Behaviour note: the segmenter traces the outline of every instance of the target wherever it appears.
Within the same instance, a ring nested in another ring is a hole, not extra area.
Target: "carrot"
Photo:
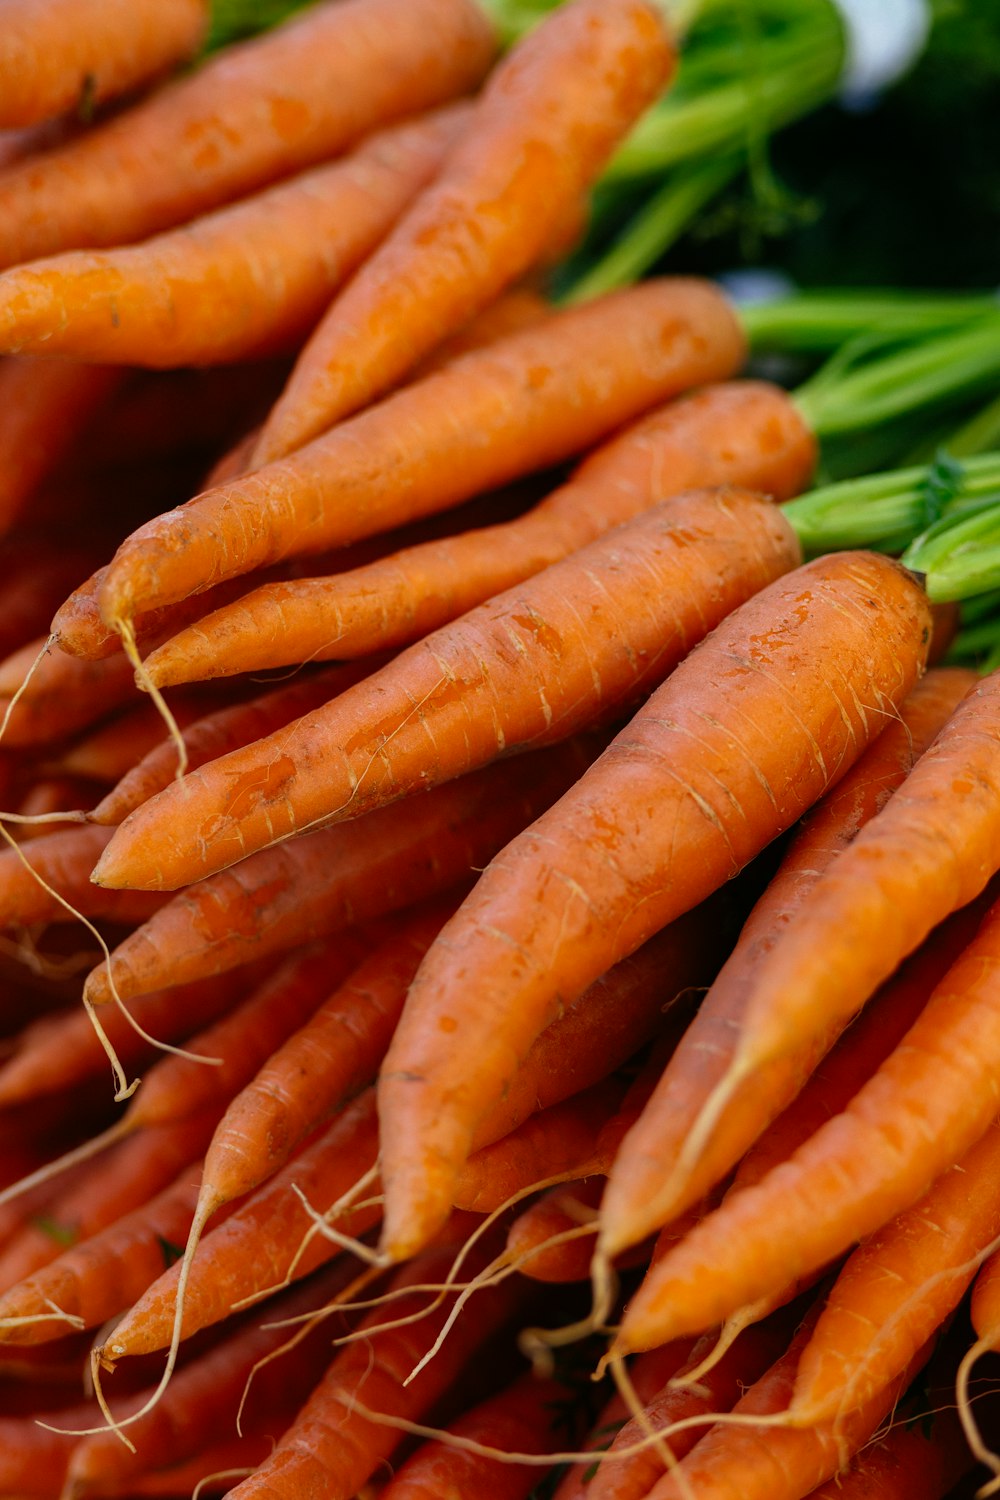
[[[478,492],[567,457],[679,390],[730,374],[743,356],[743,334],[723,296],[704,282],[677,279],[653,282],[557,315],[539,327],[502,339],[399,391],[310,444],[286,461],[209,491],[138,529],[119,549],[104,578],[99,598],[105,622],[113,626],[281,557],[325,550],[445,509]]]
[[[489,1495],[490,1500],[524,1500],[534,1488],[538,1473],[534,1467],[505,1463],[473,1452],[457,1450],[444,1438],[423,1443],[393,1476],[382,1493],[382,1500],[439,1500],[453,1496]],[[537,1379],[529,1374],[457,1418],[448,1429],[457,1436],[501,1451],[543,1454],[555,1445],[555,1429],[568,1399],[568,1388],[555,1379]]]
[[[108,833],[104,828],[77,827],[51,834],[33,843],[22,855],[6,846],[0,852],[0,899],[3,905],[3,926],[29,926],[35,923],[70,920],[69,911],[51,892],[55,891],[74,913],[132,924],[144,921],[163,906],[162,899],[143,892],[103,892],[89,879],[95,861],[107,843]]]
[[[306,659],[349,658],[408,643],[549,566],[658,501],[693,487],[732,484],[760,490],[786,500],[804,485],[815,463],[815,444],[785,392],[759,381],[714,386],[677,400],[616,435],[582,463],[571,480],[527,514],[501,524],[409,547],[368,565],[327,577],[264,584],[179,632],[145,659],[153,680],[161,684]]]
[[[8,265],[73,248],[134,242],[338,153],[373,127],[434,105],[474,87],[491,62],[494,40],[483,12],[468,0],[414,0],[403,9],[393,0],[352,0],[318,5],[262,37],[224,50],[191,75],[157,92],[151,98],[41,158],[8,168],[0,179],[0,264]]]
[[[748,992],[768,955],[781,947],[810,893],[904,780],[973,683],[967,673],[935,670],[908,695],[898,714],[837,787],[816,809],[793,840],[778,872],[749,919],[738,942],[668,1066],[656,1094],[617,1158],[602,1211],[604,1232],[613,1247],[640,1238],[688,1207],[729,1171],[765,1127],[793,1098],[841,1029],[834,1026],[785,1058],[767,1064],[740,1085],[694,1157],[689,1140],[706,1102],[731,1063],[743,1025]],[[902,983],[923,987],[920,975],[911,973]],[[954,961],[957,948],[944,951],[945,966]],[[664,1161],[675,1164],[669,1173],[662,1170]],[[938,968],[932,984],[945,972]]]
[[[29,748],[42,745],[50,752],[51,743],[89,726],[105,714],[138,698],[131,666],[124,656],[97,662],[84,661],[68,655],[42,641],[35,641],[12,654],[0,666],[0,714],[7,710],[43,648],[45,649],[26,689],[10,713],[4,731],[4,744],[14,748]]]
[[[437,784],[513,751],[563,738],[643,697],[732,609],[798,563],[799,543],[776,507],[747,491],[693,491],[664,503],[423,640],[341,697],[268,738],[190,774],[136,811],[116,833],[93,873],[95,881],[115,886],[172,888],[214,872],[261,847],[316,824],[352,818],[421,788]]]
[[[462,881],[570,784],[598,751],[598,745],[578,741],[499,767],[494,767],[344,827],[331,829],[264,851],[235,871],[212,877],[179,894],[115,950],[111,958],[115,982],[122,999],[220,971],[404,907]],[[89,975],[85,995],[98,1005],[112,999],[106,964]]]
[[[165,739],[163,719],[152,702],[144,702],[124,711],[120,716],[100,726],[62,752],[55,760],[54,767],[63,773],[114,786]],[[212,700],[200,691],[196,693],[171,695],[171,712],[181,730],[203,718],[213,707]]]
[[[1000,728],[1000,676],[989,677],[961,703],[930,749],[921,757],[901,789],[865,828],[804,900],[782,943],[758,965],[743,1001],[741,1038],[716,1089],[721,1098],[759,1065],[812,1042],[821,1031],[841,1028],[878,985],[941,919],[977,896],[997,867],[1000,832],[1000,793],[991,776]],[[613,1247],[631,1230],[609,1217],[605,1234]]]
[[[627,1312],[619,1336],[621,1348],[643,1347],[686,1330],[709,1326],[745,1305],[780,1289],[788,1280],[820,1267],[918,1201],[936,1179],[983,1137],[997,1110],[995,1075],[1000,1036],[993,995],[1000,943],[1000,909],[993,906],[972,943],[950,969],[899,1046],[847,1106],[783,1163],[752,1187],[735,1194],[697,1226],[649,1276]],[[781,1243],[781,1258],[762,1265],[760,1245]]]
[[[267,420],[250,462],[254,468],[283,457],[388,391],[420,359],[534,264],[570,208],[577,204],[629,128],[665,86],[676,60],[656,10],[642,0],[571,0],[531,32],[491,74],[464,135],[441,174],[335,302],[298,361],[284,393]]]
[[[57,549],[50,546],[46,538],[31,535],[7,536],[0,550],[0,659],[24,646],[47,628],[53,610],[79,578],[90,570],[98,554],[88,544],[72,545],[69,538]]]
[[[23,510],[43,480],[50,475],[95,414],[121,383],[124,375],[110,366],[79,364],[75,362],[44,362],[28,358],[0,360],[0,439],[5,457],[0,484],[0,531],[6,531]]]
[[[2,1415],[0,1419],[0,1484],[7,1495],[49,1497],[58,1495],[63,1484],[75,1438],[41,1428],[34,1417]],[[95,1402],[62,1409],[54,1416],[46,1414],[55,1427],[64,1424],[69,1428],[81,1427],[101,1419]]]
[[[438,1223],[477,1118],[502,1089],[518,1057],[568,998],[671,919],[700,902],[810,806],[847,768],[905,697],[921,670],[930,630],[926,602],[912,575],[875,555],[846,553],[812,563],[770,586],[729,616],[677,669],[572,791],[495,859],[421,966],[384,1067],[380,1091],[387,1200],[384,1251],[394,1257],[408,1253]],[[821,671],[836,639],[843,677]],[[475,994],[474,1011],[462,998]]]
[[[567,1185],[550,1189],[521,1212],[510,1226],[505,1253],[510,1262],[516,1262],[521,1273],[535,1280],[557,1282],[587,1280],[593,1244],[589,1238],[577,1238],[565,1243],[559,1243],[565,1233],[596,1219],[596,1212],[604,1187],[603,1179],[597,1176],[580,1179]]]
[[[961,1427],[953,1412],[946,1410],[912,1416],[905,1410],[896,1412],[893,1426],[860,1450],[847,1470],[811,1491],[808,1500],[942,1500],[972,1468],[974,1460],[963,1439]]]
[[[202,42],[207,20],[205,0],[144,0],[140,6],[132,0],[90,0],[85,19],[73,0],[7,0],[0,10],[0,70],[6,82],[0,108],[0,126],[29,126],[79,107],[91,108],[126,91],[193,55]]]
[[[291,347],[310,329],[336,290],[388,232],[395,220],[433,175],[467,118],[467,107],[455,106],[407,125],[390,128],[367,139],[348,156],[132,247],[67,253],[0,272],[0,348],[6,353],[73,356],[85,360],[163,368],[233,361]]]
[[[197,720],[182,734],[190,770],[268,734],[306,712],[311,711],[362,678],[376,663],[363,666],[328,667],[322,672],[305,676],[242,703],[219,709]],[[117,824],[134,809],[169,785],[177,770],[177,753],[174,741],[163,734],[162,721],[157,714],[160,731],[159,743],[146,753],[88,815],[98,824]]]

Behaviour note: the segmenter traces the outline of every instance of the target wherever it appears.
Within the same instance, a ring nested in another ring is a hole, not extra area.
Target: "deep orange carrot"
[[[0,69],[5,81],[0,107],[0,127],[32,125],[81,106],[90,107],[131,89],[197,52],[207,23],[207,5],[199,0],[90,0],[85,16],[74,0],[7,0],[0,8]]]
[[[49,645],[32,676],[27,689],[15,705],[6,724],[3,741],[6,746],[17,748],[43,746],[50,752],[52,743],[87,727],[112,710],[139,698],[131,665],[123,655],[93,663],[72,657]],[[47,642],[35,641],[15,652],[0,664],[0,713],[4,712]]]
[[[99,408],[108,400],[123,379],[123,373],[110,366],[23,359],[3,359],[0,363],[0,441],[6,458],[0,473],[0,529],[5,532],[22,511],[40,484],[55,468]]]
[[[243,703],[221,708],[196,720],[182,735],[191,770],[268,734],[333,697],[364,677],[377,663],[362,666],[328,667],[322,672],[304,676]],[[94,823],[117,824],[132,810],[169,785],[177,770],[177,753],[174,741],[163,733],[162,719],[156,715],[161,731],[158,744],[148,751],[90,813]]]
[[[560,1243],[562,1235],[593,1220],[596,1235],[596,1212],[605,1184],[601,1177],[593,1176],[551,1189],[523,1210],[513,1222],[508,1233],[506,1251],[509,1261],[516,1262],[521,1273],[536,1280],[558,1282],[588,1279],[594,1239],[588,1235]]]
[[[117,831],[94,871],[94,881],[115,886],[174,888],[223,868],[257,849],[317,824],[355,817],[420,788],[435,785],[517,750],[552,742],[618,714],[647,693],[730,611],[800,561],[799,543],[778,509],[750,491],[694,491],[665,502],[419,642],[341,697],[268,738],[186,776],[137,811]]]
[[[576,779],[600,747],[577,739],[569,744],[479,772],[357,822],[277,846],[178,895],[117,948],[112,957],[115,981],[122,998],[226,969],[403,907],[462,881]],[[86,994],[97,1004],[112,998],[105,964],[88,976]]]
[[[155,681],[165,683],[308,659],[349,658],[408,643],[549,566],[658,501],[693,487],[732,484],[762,491],[779,500],[789,498],[806,483],[815,463],[815,443],[785,392],[759,381],[717,385],[677,400],[610,439],[578,468],[572,479],[532,511],[509,522],[412,546],[346,573],[264,584],[183,630],[152,653],[144,663]]]
[[[474,87],[491,62],[494,41],[484,13],[469,0],[413,0],[401,9],[396,0],[350,0],[319,5],[260,38],[224,50],[189,77],[169,85],[144,102],[38,160],[9,167],[0,180],[0,264],[8,265],[67,249],[133,242],[335,154],[375,126],[429,107]]]
[[[1,1415],[0,1420],[0,1484],[7,1495],[52,1497],[59,1494],[65,1478],[69,1460],[76,1438],[49,1431],[39,1426],[35,1416]],[[75,1429],[101,1422],[101,1416],[96,1401],[61,1409],[56,1414],[46,1413],[46,1418],[52,1425]]]
[[[152,702],[143,702],[96,729],[72,745],[57,757],[54,768],[65,774],[86,778],[113,787],[167,737],[162,717]],[[224,700],[215,702],[203,692],[171,694],[171,712],[181,731],[201,719],[215,707],[229,706]]]
[[[960,1424],[952,1411],[939,1409],[931,1413],[921,1412],[918,1406],[913,1414],[904,1407],[897,1410],[893,1426],[875,1438],[856,1455],[849,1468],[810,1492],[807,1500],[943,1500],[973,1466],[973,1456],[964,1440]]]
[[[899,710],[899,722],[891,722],[834,791],[820,803],[794,838],[777,873],[751,915],[738,942],[666,1070],[654,1098],[617,1158],[602,1211],[605,1230],[613,1245],[640,1238],[696,1201],[730,1170],[765,1127],[790,1102],[841,1029],[837,1025],[785,1059],[776,1060],[744,1080],[694,1159],[686,1160],[689,1137],[712,1090],[723,1077],[734,1055],[753,979],[768,954],[782,943],[808,895],[903,780],[974,682],[967,673],[935,670],[916,686]],[[953,947],[943,956],[946,967],[958,953]],[[911,973],[904,983],[922,985],[919,975]],[[933,984],[945,971],[938,967]]]
[[[70,252],[0,272],[0,351],[15,354],[72,356],[84,360],[162,368],[236,361],[292,347],[310,329],[332,295],[380,241],[412,199],[431,178],[467,119],[467,106],[454,106],[407,125],[392,127],[369,138],[348,156],[132,247]]]
[[[100,540],[93,547],[87,542],[75,544],[68,539],[57,549],[49,545],[47,538],[14,534],[7,537],[0,551],[0,660],[38,637],[48,626],[53,610],[82,576],[88,573],[99,557]]]
[[[322,551],[445,509],[478,492],[567,457],[680,390],[731,374],[743,356],[743,334],[724,298],[706,283],[681,279],[653,281],[552,317],[539,327],[502,339],[397,392],[279,463],[209,491],[139,529],[119,549],[103,581],[99,600],[106,623],[115,625],[287,555]]]
[[[822,1266],[919,1200],[938,1176],[982,1138],[997,1110],[996,1058],[1000,1055],[1000,1021],[995,1010],[996,975],[1000,957],[1000,910],[994,905],[971,944],[948,972],[901,1043],[845,1109],[817,1131],[802,1147],[755,1185],[730,1196],[723,1206],[707,1217],[653,1271],[628,1309],[618,1337],[622,1348],[644,1347],[684,1330],[708,1327],[747,1304],[776,1292],[787,1281]],[[762,1263],[760,1245],[781,1243],[782,1255]]]
[[[930,632],[926,601],[917,582],[897,565],[869,554],[844,553],[806,565],[737,609],[680,665],[576,787],[497,857],[421,965],[384,1068],[380,1092],[387,1199],[385,1250],[393,1256],[409,1253],[440,1221],[454,1172],[468,1151],[470,1134],[523,1051],[567,999],[660,927],[709,895],[841,777],[900,704],[921,672]],[[834,640],[840,665],[835,676],[828,666]]]
[[[628,129],[663,88],[675,64],[674,53],[657,12],[643,0],[571,0],[531,32],[492,72],[463,137],[439,176],[336,301],[299,360],[284,393],[269,416],[250,461],[254,467],[280,459],[383,394],[447,334],[454,331],[535,263],[569,210],[576,206]]]
[[[142,922],[159,910],[163,900],[144,892],[103,892],[89,879],[93,866],[107,842],[107,829],[94,827],[74,827],[37,840],[20,853],[5,846],[0,851],[0,895],[4,927],[27,926],[42,922],[73,920],[70,912],[39,881],[44,881],[78,914],[132,924]]]

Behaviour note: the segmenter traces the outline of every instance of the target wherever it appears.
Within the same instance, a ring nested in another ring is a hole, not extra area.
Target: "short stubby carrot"
[[[780,501],[792,497],[806,484],[815,464],[815,443],[786,392],[758,380],[713,385],[672,402],[613,437],[580,465],[571,479],[531,511],[511,521],[410,546],[361,567],[323,577],[266,583],[181,630],[146,658],[144,667],[159,685],[305,660],[347,659],[406,644],[549,566],[655,503],[690,488],[730,484],[761,491]]]
[[[723,295],[706,282],[678,278],[653,281],[553,316],[538,327],[499,340],[404,388],[281,461],[211,490],[139,528],[119,549],[103,580],[99,604],[106,623],[113,626],[284,557],[326,550],[440,511],[491,487],[571,456],[684,388],[732,375],[744,356],[743,331]]]
[[[303,829],[356,816],[520,749],[552,742],[619,713],[646,694],[730,611],[800,561],[798,539],[776,506],[749,491],[727,490],[691,492],[657,506],[423,640],[331,703],[269,737],[192,773],[132,814],[116,833],[93,873],[96,882],[115,886],[177,888]]]
[[[283,844],[180,893],[112,953],[111,968],[121,998],[228,969],[404,907],[441,892],[465,879],[570,786],[596,755],[600,745],[580,739],[481,771],[358,821]],[[94,1003],[113,999],[107,966],[102,964],[87,977],[86,994]]]
[[[495,69],[477,103],[464,135],[439,175],[332,306],[297,363],[285,391],[268,418],[250,461],[254,468],[283,457],[389,390],[448,333],[455,331],[535,263],[634,122],[659,94],[673,70],[676,55],[656,9],[644,0],[569,0],[527,35]]]
[[[496,42],[483,10],[471,0],[411,0],[403,8],[394,0],[341,0],[317,5],[261,37],[223,50],[198,70],[78,138],[7,169],[0,178],[0,266],[72,249],[134,242],[335,155],[376,126],[446,101],[475,87],[491,64]]]
[[[75,0],[6,0],[0,9],[0,73],[5,81],[0,106],[0,127],[33,125],[80,106],[90,108],[152,78],[197,52],[206,27],[209,7],[201,0],[89,0],[85,14]]]
[[[562,1006],[603,970],[731,877],[842,775],[899,706],[921,672],[930,635],[929,608],[917,579],[896,564],[872,554],[844,553],[815,561],[770,586],[734,612],[679,666],[573,790],[496,858],[432,949],[416,977],[379,1084],[387,1201],[384,1251],[394,1257],[411,1253],[440,1223],[477,1119],[503,1089],[530,1042]]]
[[[694,1153],[690,1149],[695,1125],[735,1054],[754,974],[794,925],[796,915],[812,889],[888,801],[978,678],[972,672],[935,668],[912,689],[895,717],[834,790],[813,809],[793,838],[778,869],[748,919],[735,946],[666,1068],[650,1103],[618,1154],[602,1209],[603,1233],[614,1246],[636,1241],[686,1209],[726,1175],[780,1110],[788,1106],[843,1026],[836,1024],[798,1049],[750,1074],[734,1093]],[[934,937],[934,956],[915,957],[917,972],[902,971],[889,985],[925,998],[976,930],[965,925],[958,937]]]
[[[948,1168],[982,1138],[999,1109],[1000,1008],[997,1003],[1000,968],[1000,907],[994,904],[971,943],[936,988],[926,1006],[896,1049],[851,1101],[785,1161],[752,1186],[730,1195],[652,1270],[627,1311],[617,1339],[621,1349],[640,1348],[686,1331],[708,1327],[748,1304],[780,1290],[780,1285],[822,1266],[914,1204]],[[780,1243],[780,1258],[768,1250]]]
[[[236,361],[291,347],[309,330],[335,291],[387,233],[401,212],[433,175],[467,116],[467,106],[454,106],[410,124],[389,128],[367,139],[349,155],[135,246],[70,252],[0,272],[0,351],[11,353],[70,356],[83,360],[162,368]]]

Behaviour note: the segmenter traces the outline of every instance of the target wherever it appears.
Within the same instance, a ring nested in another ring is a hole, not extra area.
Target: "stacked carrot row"
[[[657,279],[563,311],[546,302],[539,276],[575,239],[603,165],[673,74],[676,47],[648,0],[566,0],[504,58],[476,0],[330,0],[89,126],[18,139],[0,176],[0,425],[11,447],[0,490],[9,532],[0,560],[5,1015],[0,1089],[5,1145],[0,1216],[0,1492],[18,1496],[184,1495],[204,1480],[242,1497],[755,1497],[943,1495],[989,1451],[974,1429],[970,1362],[999,1343],[1000,1016],[1000,678],[935,665],[935,619],[919,578],[882,553],[846,551],[803,561],[799,532],[779,505],[809,486],[818,447],[807,404],[739,373],[747,350],[741,321],[716,287],[696,279]],[[191,48],[152,19],[158,51],[111,4],[125,57],[86,86],[92,104],[144,81]],[[71,62],[8,123],[26,128],[66,107],[95,68],[65,24]],[[951,1319],[984,1261],[972,1305],[976,1348]]]

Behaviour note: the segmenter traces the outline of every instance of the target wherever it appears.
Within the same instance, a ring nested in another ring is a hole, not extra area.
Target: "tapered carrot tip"
[[[444,1177],[445,1191],[435,1181],[436,1176],[426,1165],[421,1173],[398,1172],[393,1182],[394,1192],[387,1195],[382,1234],[378,1246],[379,1254],[385,1264],[394,1264],[411,1258],[429,1245],[446,1223],[452,1211],[449,1174]],[[405,1214],[394,1211],[391,1205],[397,1201],[406,1204]]]
[[[110,977],[107,963],[102,963],[89,974],[84,986],[83,998],[86,1002],[96,1005],[100,1005],[110,1003],[114,997],[111,990]],[[118,974],[116,972],[116,981],[123,999],[128,993],[128,989],[121,990]]]

